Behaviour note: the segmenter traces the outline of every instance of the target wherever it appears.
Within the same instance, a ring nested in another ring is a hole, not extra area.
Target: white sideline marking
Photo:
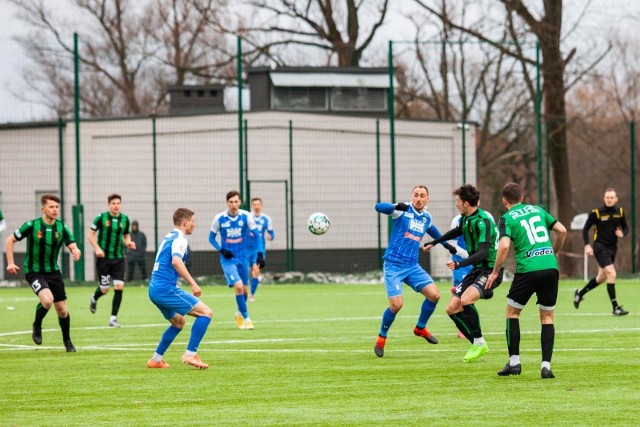
[[[321,349],[317,348],[313,349],[231,349],[209,348],[201,348],[198,353],[307,353],[332,353],[349,354],[360,353],[367,354],[372,353],[372,349]],[[130,352],[134,351],[139,352],[154,352],[156,345],[145,344],[144,346],[137,344],[135,348],[128,347],[92,346],[75,346],[80,351],[103,351]],[[634,348],[554,348],[554,353],[575,352],[636,352],[640,351],[640,347]],[[45,350],[62,350],[63,346],[54,346],[16,345],[0,344],[0,351],[22,351]],[[395,353],[412,353],[424,355],[425,352],[432,353],[460,353],[465,351],[457,348],[434,349],[430,347],[428,350],[420,349],[397,349],[389,350]],[[531,349],[520,349],[521,353],[540,353],[540,348],[533,348]],[[181,344],[186,345],[186,343],[174,343],[176,346]],[[202,344],[210,344],[207,341]]]

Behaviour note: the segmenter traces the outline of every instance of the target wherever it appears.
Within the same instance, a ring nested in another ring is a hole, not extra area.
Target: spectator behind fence
[[[147,244],[147,240],[145,235],[139,228],[139,224],[137,220],[134,220],[131,225],[131,239],[135,244],[135,249],[127,251],[127,281],[132,281],[136,265],[138,266],[143,280],[147,279],[146,263],[145,256]]]

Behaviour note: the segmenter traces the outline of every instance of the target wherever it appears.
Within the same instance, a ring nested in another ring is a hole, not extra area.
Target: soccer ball
[[[317,212],[310,215],[308,219],[308,228],[310,232],[316,235],[321,235],[325,234],[328,230],[330,226],[330,222],[327,216],[321,212]]]

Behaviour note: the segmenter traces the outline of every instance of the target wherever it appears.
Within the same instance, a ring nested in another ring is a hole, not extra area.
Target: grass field
[[[164,357],[173,367],[155,371],[145,366],[167,324],[147,298],[146,287],[130,284],[126,290],[119,320],[123,328],[107,328],[112,294],[100,300],[95,316],[87,310],[92,287],[68,287],[68,302],[72,320],[72,339],[79,352],[65,354],[55,313],[51,311],[43,323],[43,346],[35,346],[30,337],[36,298],[28,288],[0,289],[0,426],[167,425],[419,425],[423,426],[486,425],[584,426],[640,425],[640,284],[628,279],[617,284],[619,299],[631,313],[624,317],[613,317],[604,285],[589,294],[578,311],[572,307],[573,288],[583,284],[577,281],[562,281],[556,313],[556,340],[552,367],[557,379],[540,379],[539,319],[533,300],[522,314],[522,376],[499,377],[495,374],[508,360],[504,335],[506,283],[496,291],[496,298],[477,304],[490,352],[474,364],[461,362],[469,343],[457,337],[454,325],[444,312],[450,284],[439,283],[443,298],[428,326],[441,342],[434,346],[412,335],[421,299],[405,286],[405,304],[389,334],[384,358],[375,357],[373,347],[387,299],[382,285],[263,285],[249,309],[257,329],[249,331],[236,330],[233,318],[235,303],[231,290],[221,286],[203,286],[203,300],[214,310],[214,319],[201,345],[199,356],[212,367],[201,372],[178,362],[189,337],[192,318]]]

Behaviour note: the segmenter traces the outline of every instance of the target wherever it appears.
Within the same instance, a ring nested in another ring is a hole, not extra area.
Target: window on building
[[[342,111],[386,111],[387,99],[385,89],[369,88],[332,88],[330,94],[331,106],[331,110]]]
[[[272,109],[277,110],[312,110],[319,111],[328,109],[326,89],[322,88],[285,87],[273,87]]]

